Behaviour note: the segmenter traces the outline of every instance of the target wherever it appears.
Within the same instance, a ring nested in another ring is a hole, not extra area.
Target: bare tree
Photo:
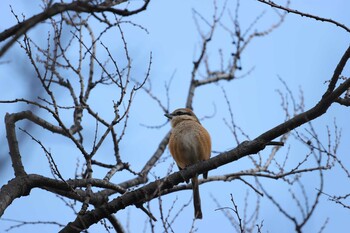
[[[0,104],[7,105],[14,104],[23,110],[5,114],[6,139],[14,175],[0,190],[0,211],[1,217],[17,198],[30,195],[32,190],[37,188],[56,195],[74,214],[75,218],[63,223],[58,219],[51,221],[26,221],[10,219],[1,219],[15,222],[11,229],[30,224],[54,224],[63,232],[81,232],[100,222],[106,231],[128,232],[130,223],[124,224],[115,214],[132,205],[146,217],[145,231],[156,232],[160,228],[165,232],[173,232],[176,220],[190,204],[188,200],[182,205],[176,197],[168,208],[164,206],[164,196],[192,188],[190,184],[181,184],[194,175],[210,171],[232,162],[245,160],[250,163],[247,167],[238,171],[213,175],[199,181],[199,184],[238,181],[247,188],[245,200],[240,203],[232,194],[226,198],[231,201],[230,206],[223,205],[214,195],[212,199],[237,232],[263,232],[267,227],[261,214],[261,202],[267,201],[275,207],[281,216],[291,222],[296,232],[303,232],[306,225],[314,215],[324,196],[348,209],[349,194],[329,193],[325,191],[325,177],[330,170],[339,169],[350,177],[349,167],[342,160],[343,155],[338,154],[341,132],[336,121],[326,128],[327,132],[326,141],[312,121],[325,114],[334,103],[345,107],[350,105],[350,81],[344,71],[350,56],[350,47],[345,50],[327,83],[327,89],[320,93],[322,97],[310,108],[305,108],[304,94],[301,89],[298,100],[283,78],[279,79],[284,89],[278,90],[284,121],[254,138],[236,123],[226,84],[249,76],[253,70],[243,66],[242,61],[249,46],[257,40],[269,35],[283,25],[288,13],[303,16],[336,26],[349,33],[350,29],[337,21],[306,13],[291,8],[288,0],[283,6],[270,1],[257,0],[256,4],[269,5],[275,21],[265,27],[257,25],[265,14],[258,15],[245,27],[240,21],[240,2],[212,2],[213,13],[211,18],[194,9],[193,16],[200,42],[193,64],[185,106],[193,110],[196,93],[202,86],[213,88],[219,86],[222,103],[226,105],[227,116],[223,120],[232,137],[232,150],[221,149],[211,159],[176,172],[166,149],[171,132],[166,132],[157,142],[153,152],[148,154],[142,150],[137,151],[142,155],[142,166],[131,163],[130,155],[124,154],[123,146],[134,144],[125,138],[130,126],[138,125],[130,120],[134,114],[151,114],[144,109],[133,112],[132,107],[138,92],[150,97],[149,105],[156,105],[163,114],[170,111],[170,103],[176,95],[172,85],[175,74],[166,82],[162,97],[158,89],[154,87],[158,79],[150,74],[156,67],[151,50],[145,64],[136,66],[130,48],[127,29],[132,28],[148,34],[147,28],[132,21],[133,17],[148,10],[151,1],[118,1],[102,0],[59,2],[42,0],[41,13],[29,17],[12,12],[18,23],[0,33],[0,57],[5,57],[11,47],[19,46],[26,55],[30,66],[35,72],[36,85],[41,89],[36,95],[11,99],[1,96]],[[21,143],[25,138],[31,139],[31,145],[40,147],[47,160],[50,176],[41,171],[29,172],[24,162],[24,158],[36,159],[31,150],[22,148]],[[231,48],[218,47],[214,57],[211,47],[219,30],[224,31],[231,42]],[[307,195],[305,178],[311,173],[317,187],[312,197]],[[286,192],[297,213],[291,210],[289,205],[280,200],[279,192],[270,189],[271,185]],[[51,150],[51,145],[62,139],[71,154],[67,154]],[[291,163],[291,147],[304,147],[304,153]],[[57,160],[67,155],[73,172],[68,173]],[[140,127],[162,130],[167,122],[155,126],[148,123]],[[45,36],[38,38],[32,32],[41,28],[46,30]],[[166,175],[158,170],[157,166],[167,161]],[[190,219],[188,232],[196,231],[195,220]],[[327,228],[328,218],[319,225],[320,232]],[[215,106],[212,115],[203,118],[216,118]],[[156,202],[157,210],[151,205]]]

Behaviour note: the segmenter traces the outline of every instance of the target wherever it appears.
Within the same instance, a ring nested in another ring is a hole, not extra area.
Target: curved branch
[[[7,29],[0,34],[0,42],[10,38],[12,39],[2,47],[0,51],[0,58],[8,50],[17,39],[39,23],[44,21],[55,16],[64,12],[71,11],[89,13],[110,12],[122,16],[129,16],[140,12],[146,10],[150,0],[145,0],[143,6],[135,10],[130,11],[126,9],[123,10],[114,8],[109,6],[99,5],[93,5],[88,2],[82,1],[75,1],[71,3],[56,3],[51,6],[41,13],[35,15],[24,21],[19,23],[12,27]]]
[[[18,142],[16,134],[15,125],[16,120],[20,120],[17,114],[7,114],[5,115],[6,135],[8,143],[10,156],[12,161],[12,168],[13,166],[15,176],[21,176],[26,175],[22,161],[19,149]]]
[[[47,178],[39,175],[29,174],[31,175],[19,176],[11,180],[5,185],[1,187],[0,192],[0,216],[2,216],[7,207],[17,198],[29,195],[32,188],[46,186],[54,188],[58,188],[67,192],[71,192],[71,188],[65,183],[61,181],[56,180]]]
[[[151,200],[157,196],[162,195],[162,191],[173,187],[176,185],[189,179],[195,174],[200,174],[217,168],[221,166],[232,162],[251,154],[255,154],[264,149],[266,145],[272,140],[324,114],[335,100],[350,87],[350,79],[348,79],[331,93],[327,95],[323,95],[322,99],[312,108],[305,112],[300,114],[264,133],[251,141],[246,141],[240,144],[235,148],[229,151],[222,153],[217,156],[205,161],[196,164],[178,172],[176,172],[166,177],[148,184],[134,191],[126,193],[124,195],[114,199],[108,203],[86,213],[78,218],[73,222],[71,222],[59,232],[79,232],[85,229],[111,214],[116,212],[129,206],[145,202]],[[344,59],[348,60],[350,56],[350,46],[344,54],[341,61]],[[338,62],[343,65],[336,68],[340,72],[342,71],[346,63]]]
[[[29,195],[30,191],[34,188],[40,188],[48,191],[54,193],[79,201],[83,201],[86,193],[79,189],[74,189],[80,187],[85,187],[89,184],[95,187],[105,188],[112,189],[121,194],[127,191],[121,187],[117,185],[104,180],[96,179],[75,179],[64,181],[57,180],[35,174],[28,174],[30,175],[19,176],[11,180],[5,185],[1,187],[0,192],[0,217],[6,209],[15,199],[20,197]],[[99,193],[94,193],[90,199],[90,203],[96,206],[100,206],[107,200],[103,194]]]
[[[119,220],[113,215],[112,215],[108,216],[109,223],[110,222],[116,231],[118,233],[122,233],[126,232]]]
[[[15,176],[19,176],[26,175],[22,162],[17,140],[15,123],[21,120],[26,119],[50,131],[50,132],[57,133],[63,135],[67,135],[67,132],[63,128],[56,126],[37,116],[28,110],[29,111],[24,111],[16,113],[10,114],[7,113],[5,117],[6,132],[9,149],[12,162],[12,165],[14,169]],[[71,133],[76,133],[72,131]]]

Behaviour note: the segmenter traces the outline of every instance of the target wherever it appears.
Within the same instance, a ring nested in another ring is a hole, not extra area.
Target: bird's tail
[[[202,219],[201,203],[199,191],[198,177],[197,175],[192,178],[193,200],[194,206],[194,211],[195,211],[194,215],[196,219]]]

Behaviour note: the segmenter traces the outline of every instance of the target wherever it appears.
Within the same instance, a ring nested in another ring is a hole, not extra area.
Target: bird
[[[199,162],[204,161],[209,159],[211,154],[211,139],[208,132],[201,124],[199,120],[192,110],[188,108],[179,108],[170,113],[166,113],[165,116],[170,119],[172,129],[168,145],[170,153],[175,161],[180,170],[184,169]],[[191,179],[193,192],[194,214],[195,219],[202,219],[201,203],[200,198],[198,180],[198,174],[195,174]],[[203,178],[207,179],[208,172],[203,173]]]

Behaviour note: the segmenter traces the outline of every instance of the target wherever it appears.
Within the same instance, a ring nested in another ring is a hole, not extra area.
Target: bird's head
[[[199,121],[198,119],[191,109],[187,108],[180,108],[175,110],[171,113],[169,113],[163,114],[172,121],[171,122],[172,127],[174,127],[179,123],[183,121],[191,120],[196,122],[199,123]]]

